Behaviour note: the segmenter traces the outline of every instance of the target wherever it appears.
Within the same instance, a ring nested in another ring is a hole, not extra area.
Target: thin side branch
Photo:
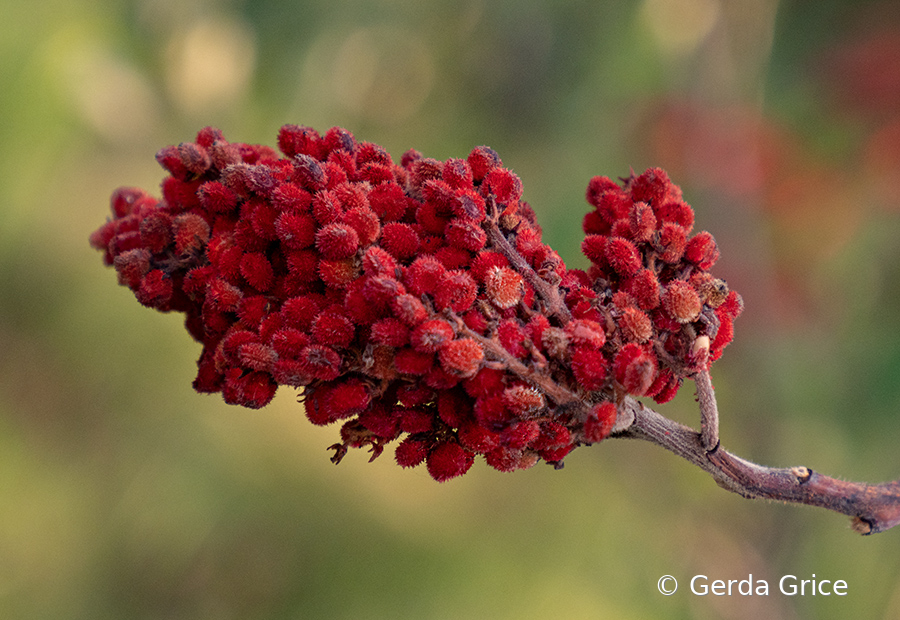
[[[697,390],[697,398],[701,415],[701,442],[704,448],[708,452],[714,451],[719,445],[718,409],[710,376],[708,371],[704,370],[696,374],[694,378]]]
[[[493,247],[507,258],[514,270],[520,274],[546,304],[548,314],[557,317],[563,325],[572,319],[571,314],[566,305],[558,287],[554,286],[543,279],[511,244],[499,226],[499,215],[495,204],[490,205],[492,212],[484,225],[490,242]]]
[[[498,341],[483,336],[467,327],[461,319],[455,317],[458,332],[479,342],[489,359],[501,361],[509,371],[539,388],[549,399],[559,405],[568,405],[581,402],[579,395],[559,384],[550,377],[523,363],[508,353]]]
[[[745,460],[732,454],[720,447],[707,452],[700,433],[665,417],[631,398],[626,398],[619,413],[634,420],[624,430],[614,433],[613,437],[642,439],[660,446],[680,456],[710,474],[721,487],[748,498],[761,498],[816,506],[851,516],[853,529],[862,534],[870,534],[884,531],[900,524],[900,480],[881,484],[871,484],[842,481],[821,474],[803,466],[787,468],[769,468]]]

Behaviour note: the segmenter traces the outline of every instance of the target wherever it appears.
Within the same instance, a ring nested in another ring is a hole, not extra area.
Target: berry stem
[[[753,463],[736,456],[720,447],[707,451],[699,432],[670,420],[628,396],[621,406],[620,420],[628,420],[627,412],[634,416],[632,423],[623,430],[615,429],[611,437],[641,439],[658,445],[687,460],[710,474],[721,487],[750,499],[767,499],[816,506],[851,516],[853,530],[864,535],[881,532],[900,524],[900,480],[881,484],[856,483],[839,480],[820,474],[806,467],[770,468]]]
[[[483,348],[487,357],[501,363],[505,369],[533,385],[543,392],[547,397],[558,405],[570,405],[583,403],[584,399],[574,392],[556,382],[552,377],[536,370],[520,361],[512,355],[494,338],[488,338],[470,329],[459,317],[455,317],[457,321],[457,328],[458,332],[477,341]],[[585,411],[590,408],[585,402]]]
[[[563,326],[573,318],[563,299],[558,287],[547,282],[536,273],[521,254],[511,245],[501,229],[499,223],[500,216],[494,200],[489,200],[490,215],[485,221],[485,228],[491,245],[508,259],[511,265],[546,303],[546,315],[557,317]]]

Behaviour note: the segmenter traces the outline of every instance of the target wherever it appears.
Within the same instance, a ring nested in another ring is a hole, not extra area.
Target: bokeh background
[[[859,538],[839,514],[741,499],[720,489],[701,471],[649,444],[616,440],[572,453],[561,472],[546,466],[504,475],[478,462],[465,477],[438,485],[421,469],[401,471],[388,454],[371,464],[357,451],[336,467],[327,460],[338,429],[312,427],[289,389],[262,411],[243,410],[190,390],[198,348],[184,332],[180,318],[141,308],[88,246],[87,235],[105,220],[110,192],[121,184],[155,189],[164,175],[152,158],[159,147],[191,139],[203,125],[219,126],[230,140],[273,144],[280,124],[340,125],[398,155],[410,147],[437,158],[464,157],[474,145],[490,144],[521,177],[550,243],[574,266],[586,265],[579,251],[585,185],[592,174],[623,176],[655,164],[667,168],[697,212],[698,227],[714,232],[724,256],[715,270],[745,297],[736,340],[715,367],[724,445],[745,457],[774,466],[803,465],[837,476],[875,482],[900,477],[900,7],[894,2],[815,0],[376,0],[246,1],[5,0],[0,7],[0,617],[17,619],[594,618],[900,618],[900,531]],[[766,579],[770,596],[691,596],[687,582],[698,573],[721,579]],[[776,589],[786,574],[848,581],[848,597],[784,597]],[[697,425],[696,407],[688,390],[660,410],[683,423]],[[655,582],[668,573],[682,584],[671,598],[658,594]]]

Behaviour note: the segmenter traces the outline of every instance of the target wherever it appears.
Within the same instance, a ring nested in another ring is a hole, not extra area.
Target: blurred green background
[[[562,472],[545,466],[503,475],[478,462],[465,477],[439,485],[422,469],[401,471],[388,454],[373,463],[354,451],[337,468],[327,460],[338,429],[311,427],[289,389],[262,411],[241,410],[190,390],[199,348],[184,332],[180,318],[141,308],[88,246],[87,235],[105,220],[110,192],[120,184],[156,189],[163,175],[153,158],[157,148],[191,139],[203,125],[219,126],[230,140],[273,144],[280,124],[341,125],[398,155],[410,147],[437,158],[464,157],[474,145],[490,144],[521,177],[551,244],[578,267],[585,184],[594,173],[620,177],[659,164],[683,187],[701,228],[714,232],[724,256],[714,272],[743,294],[747,310],[737,323],[737,340],[715,366],[724,445],[743,456],[773,466],[804,465],[835,476],[875,482],[900,477],[900,10],[895,2],[736,0],[503,0],[134,1],[4,0],[0,13],[0,617],[21,619],[586,618],[900,618],[900,530],[862,539],[850,531],[847,519],[825,511],[742,500],[670,453],[638,442],[612,441],[570,454]],[[721,579],[766,579],[770,596],[694,597],[687,584],[698,573]],[[848,581],[848,597],[785,597],[776,588],[785,574]],[[695,426],[698,416],[688,388],[661,412]],[[682,584],[671,598],[659,595],[655,582],[668,573]]]

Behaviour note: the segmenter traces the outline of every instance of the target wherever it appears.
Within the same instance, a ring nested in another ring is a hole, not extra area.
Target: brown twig
[[[580,396],[555,381],[549,376],[520,361],[506,351],[497,340],[485,337],[467,327],[459,317],[452,316],[456,322],[456,328],[458,332],[480,343],[489,359],[500,361],[507,370],[536,386],[552,401],[559,405],[569,405],[583,402]]]
[[[742,459],[719,447],[708,452],[698,432],[665,417],[631,398],[625,398],[619,417],[633,417],[633,422],[623,430],[615,432],[614,437],[640,439],[652,442],[678,455],[712,475],[719,485],[746,498],[761,498],[816,506],[851,516],[853,529],[862,535],[881,532],[900,524],[900,481],[878,484],[855,483],[834,479],[802,466],[789,468],[769,468]]]
[[[483,224],[490,242],[495,249],[506,257],[513,269],[517,271],[543,300],[546,305],[548,315],[557,317],[563,325],[572,319],[571,314],[566,305],[558,287],[551,284],[540,277],[522,256],[510,243],[501,229],[499,223],[499,216],[496,206],[491,199],[490,204],[491,214]]]

